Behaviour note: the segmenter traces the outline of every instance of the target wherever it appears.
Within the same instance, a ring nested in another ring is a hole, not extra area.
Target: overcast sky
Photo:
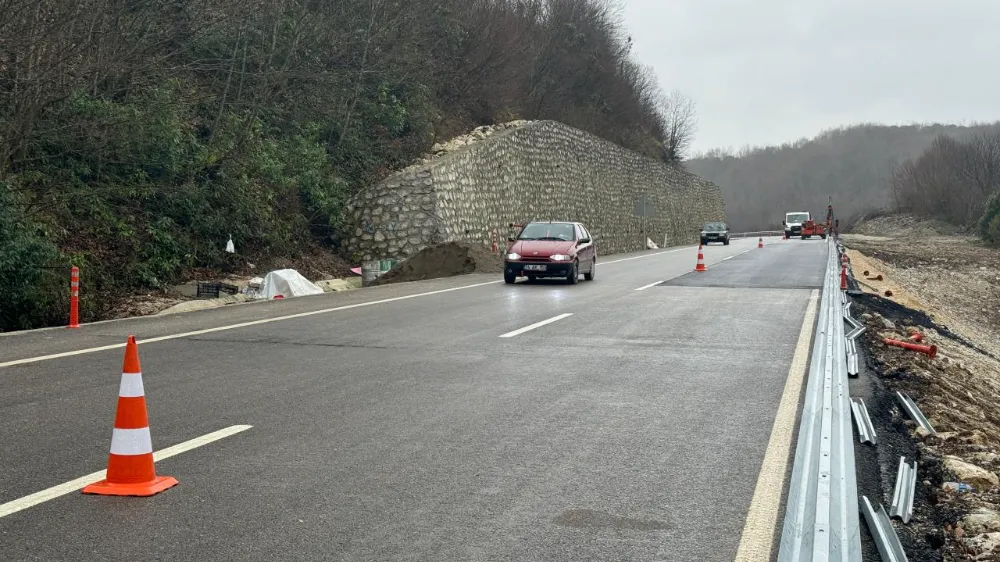
[[[1000,0],[625,0],[625,22],[634,40],[634,53],[641,63],[652,66],[666,92],[677,88],[696,103],[698,120],[694,150],[780,143],[813,136],[827,128],[861,122],[895,123],[1000,121]]]

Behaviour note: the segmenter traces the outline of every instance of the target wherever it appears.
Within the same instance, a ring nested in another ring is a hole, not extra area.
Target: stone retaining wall
[[[404,258],[429,245],[450,241],[478,242],[489,246],[495,237],[502,249],[510,231],[508,224],[538,220],[569,220],[583,222],[594,236],[601,255],[642,250],[647,236],[660,246],[697,242],[700,225],[709,220],[726,220],[722,194],[718,186],[689,173],[638,154],[590,134],[553,121],[537,121],[500,132],[431,161],[415,165],[359,193],[346,208],[346,247],[355,259]],[[649,217],[642,219],[637,212],[642,196],[646,197]]]

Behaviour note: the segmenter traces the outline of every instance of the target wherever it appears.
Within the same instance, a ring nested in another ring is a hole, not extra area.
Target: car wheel
[[[574,262],[570,269],[567,280],[569,284],[577,284],[579,281],[579,266],[577,262]]]
[[[504,275],[504,280],[506,284],[514,284],[516,281],[517,276],[513,273],[505,272]]]
[[[730,240],[728,238],[724,240],[723,244],[727,246],[730,244]]]
[[[587,281],[593,281],[596,274],[596,258],[594,258],[590,271],[584,274],[584,279]]]
[[[700,243],[702,244],[700,245],[707,245],[708,243],[708,241],[704,239],[701,239]]]

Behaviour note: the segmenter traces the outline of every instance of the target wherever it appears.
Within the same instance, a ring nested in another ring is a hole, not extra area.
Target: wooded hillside
[[[720,185],[725,195],[727,213],[734,230],[778,230],[785,211],[810,211],[823,218],[830,195],[840,218],[846,220],[864,213],[896,207],[890,187],[894,171],[907,160],[918,157],[942,134],[958,140],[969,139],[979,134],[1000,129],[1000,124],[967,127],[948,125],[889,126],[866,124],[827,131],[813,138],[779,146],[748,148],[733,154],[717,150],[686,161],[688,170]]]
[[[485,124],[517,118],[559,120],[666,162],[679,160],[690,138],[690,105],[679,97],[667,98],[658,90],[654,76],[630,58],[630,39],[620,25],[615,1],[605,0],[0,0],[0,295],[0,330],[65,322],[67,273],[71,262],[83,268],[83,319],[102,318],[118,297],[140,288],[157,288],[195,269],[235,270],[252,261],[295,257],[335,244],[342,205],[355,192],[407,164],[436,142]],[[222,252],[229,233],[237,243],[238,259]]]

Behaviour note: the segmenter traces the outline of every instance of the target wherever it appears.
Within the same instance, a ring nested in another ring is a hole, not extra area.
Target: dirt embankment
[[[503,260],[482,245],[451,242],[425,248],[376,279],[371,285],[415,281],[475,273],[501,273],[503,269]]]
[[[938,433],[930,436],[905,420],[919,452],[921,485],[928,504],[921,509],[933,511],[940,528],[927,531],[927,543],[935,543],[941,560],[1000,560],[1000,336],[1000,252],[981,246],[976,240],[933,224],[907,218],[884,217],[858,228],[859,233],[843,236],[855,276],[866,295],[856,299],[868,329],[864,337],[870,365],[890,392],[901,391],[915,399]],[[884,345],[883,338],[907,339],[919,331],[924,344],[937,346],[936,358]],[[968,484],[972,491],[956,492],[948,490],[949,482]]]

